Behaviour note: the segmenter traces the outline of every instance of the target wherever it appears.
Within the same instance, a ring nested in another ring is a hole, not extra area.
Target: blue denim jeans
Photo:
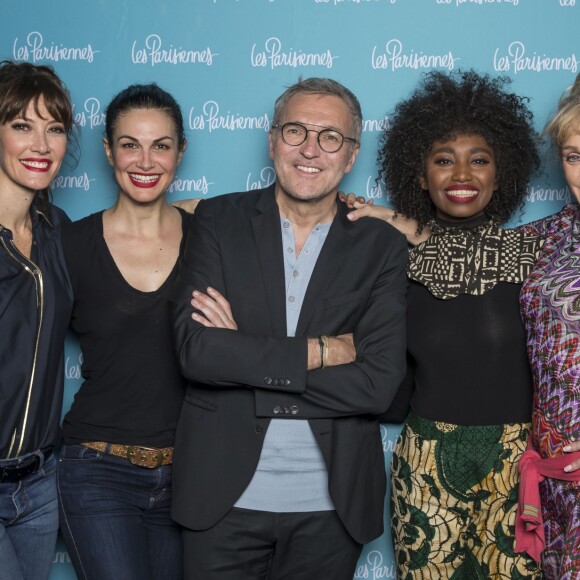
[[[183,567],[181,529],[170,517],[171,491],[171,465],[151,469],[135,466],[127,460],[75,445],[64,445],[61,450],[58,468],[58,493],[62,534],[79,580],[181,580]]]
[[[45,580],[49,577],[58,529],[58,513],[56,489],[56,460],[51,454],[45,462],[41,452],[36,452],[41,459],[41,465],[36,473],[28,476],[17,482],[8,482],[0,483],[0,580]],[[17,459],[0,461],[1,466],[16,465],[33,454],[28,454]]]

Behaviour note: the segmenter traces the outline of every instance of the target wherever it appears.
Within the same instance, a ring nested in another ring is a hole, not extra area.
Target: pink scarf
[[[540,562],[542,551],[545,545],[545,540],[540,499],[539,483],[546,477],[568,481],[580,481],[580,469],[572,472],[566,472],[562,469],[580,457],[580,451],[552,458],[542,459],[529,441],[527,449],[522,456],[519,463],[520,478],[519,499],[517,511],[515,536],[516,540],[515,552],[527,552],[535,561]]]

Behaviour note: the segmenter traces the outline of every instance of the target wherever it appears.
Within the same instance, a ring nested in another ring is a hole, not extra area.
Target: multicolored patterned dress
[[[532,385],[523,326],[519,312],[519,287],[534,265],[543,241],[521,230],[506,230],[482,215],[457,225],[439,221],[432,225],[432,237],[411,252],[408,270],[410,281],[407,322],[409,359],[415,377],[405,383],[412,389],[411,410],[393,454],[391,511],[398,579],[503,579],[542,578],[541,572],[532,558],[514,552],[514,535],[519,475],[517,464],[527,445],[532,407]]]
[[[580,440],[580,208],[574,204],[566,206],[558,215],[528,225],[525,230],[546,239],[536,266],[523,284],[520,298],[522,315],[527,333],[528,354],[531,362],[534,386],[533,427],[533,444],[543,459],[563,454],[562,449],[567,443]],[[541,498],[546,537],[546,547],[542,556],[542,564],[547,578],[580,579],[580,487],[578,483],[546,478],[541,485]]]

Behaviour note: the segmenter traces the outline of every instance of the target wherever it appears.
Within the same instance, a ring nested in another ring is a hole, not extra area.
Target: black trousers
[[[334,511],[283,513],[275,513],[233,508],[224,519],[210,529],[202,531],[183,530],[185,580],[352,580],[363,545],[353,540]]]

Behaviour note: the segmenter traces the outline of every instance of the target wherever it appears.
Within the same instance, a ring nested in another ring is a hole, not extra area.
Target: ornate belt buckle
[[[152,469],[159,467],[163,464],[163,458],[164,460],[163,452],[159,449],[137,446],[129,446],[127,450],[127,457],[130,462],[138,466]]]

